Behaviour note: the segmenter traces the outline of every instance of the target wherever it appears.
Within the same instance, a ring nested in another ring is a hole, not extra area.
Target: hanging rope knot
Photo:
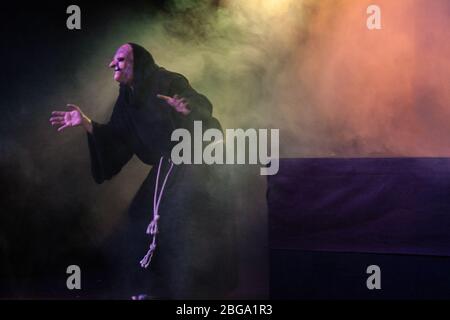
[[[159,219],[159,215],[156,215],[150,223],[147,228],[147,229],[146,233],[152,235],[156,235],[158,232],[158,225],[157,223]]]
[[[151,261],[154,252],[156,248],[156,236],[158,232],[158,221],[160,217],[159,214],[159,207],[164,189],[169,176],[173,168],[173,163],[169,160],[170,166],[162,185],[158,195],[158,189],[159,179],[163,158],[161,156],[159,163],[157,174],[156,181],[153,203],[153,219],[149,224],[147,228],[146,233],[152,235],[152,242],[144,258],[140,262],[142,268],[147,268]]]
[[[140,261],[141,267],[146,268],[147,268],[150,263],[153,256],[153,254],[156,248],[156,243],[153,241],[150,245],[150,246],[146,254],[142,260]]]

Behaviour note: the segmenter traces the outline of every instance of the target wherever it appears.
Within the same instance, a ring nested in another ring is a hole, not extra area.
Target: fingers
[[[52,126],[57,126],[64,125],[65,123],[64,117],[66,113],[67,112],[61,111],[54,111],[50,114],[52,115],[49,120]]]
[[[65,105],[73,110],[76,109],[74,110],[79,110],[79,107],[77,105],[71,104],[69,104]]]
[[[188,105],[184,105],[179,109],[181,110],[176,110],[179,112],[183,114],[184,115],[188,115],[191,111],[190,107]]]
[[[157,94],[157,97],[161,99],[166,101],[168,103],[173,106],[176,106],[182,104],[187,104],[187,100],[186,99],[181,97],[177,94],[174,95],[174,97],[167,96],[165,95]]]
[[[66,124],[62,126],[57,129],[58,132],[60,132],[66,128],[69,127],[69,124]]]
[[[51,125],[53,126],[57,126],[64,125],[65,123],[65,121],[63,120],[50,120]]]
[[[52,112],[52,115],[49,120],[52,126],[61,125],[62,125],[65,123],[64,116],[65,112]],[[62,114],[64,115],[59,115]]]
[[[54,116],[64,116],[66,112],[64,111],[53,111],[52,114]]]
[[[190,113],[191,109],[188,102],[185,98],[180,97],[179,95],[175,94],[173,98],[172,97],[159,94],[157,94],[157,97],[164,100],[178,112],[183,114],[186,115]]]
[[[65,115],[67,111],[52,111],[52,115],[57,116],[63,116]],[[67,104],[66,106],[72,110],[79,110],[79,107],[77,105],[71,104]]]
[[[65,118],[68,113],[69,115],[69,111],[52,111],[51,116],[49,120],[52,126],[58,126],[57,131],[59,132],[63,131],[67,127],[71,126],[70,123],[66,122]],[[71,111],[75,110],[79,111],[79,107],[73,104],[67,104],[66,106],[71,109]]]
[[[173,99],[171,97],[159,94],[157,94],[157,97],[161,99],[167,101],[165,102],[169,102]]]

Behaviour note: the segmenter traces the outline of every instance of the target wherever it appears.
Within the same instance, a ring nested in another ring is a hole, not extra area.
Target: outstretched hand
[[[173,97],[158,94],[157,97],[165,101],[178,112],[186,116],[187,115],[191,112],[191,110],[187,101],[183,98],[176,95]]]
[[[58,127],[57,131],[60,132],[69,127],[76,127],[81,125],[85,127],[87,131],[92,131],[91,127],[90,120],[86,117],[78,106],[71,104],[66,105],[71,109],[68,111],[53,111],[51,116],[49,120],[53,126],[57,126]]]

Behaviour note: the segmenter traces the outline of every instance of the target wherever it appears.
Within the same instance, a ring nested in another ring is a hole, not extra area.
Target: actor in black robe
[[[168,71],[156,65],[150,53],[140,46],[130,43],[133,51],[134,62],[133,66],[134,82],[133,87],[122,84],[110,120],[106,125],[92,121],[92,133],[88,133],[88,143],[91,161],[92,174],[96,183],[102,183],[120,172],[121,168],[135,155],[152,168],[130,205],[127,220],[116,233],[121,235],[121,243],[113,242],[121,254],[120,269],[131,294],[141,293],[158,298],[225,298],[236,284],[236,259],[233,211],[229,178],[224,166],[214,165],[173,165],[170,160],[170,154],[173,143],[170,139],[173,130],[179,128],[193,129],[193,120],[202,120],[204,130],[208,128],[220,128],[220,124],[212,115],[212,106],[208,99],[194,90],[182,75]],[[177,95],[187,100],[190,110],[188,115],[181,114],[169,106],[166,101],[158,98],[158,94],[172,97]],[[148,224],[154,219],[154,198],[157,181],[156,203],[161,193],[157,222],[156,247],[149,249],[154,237],[148,230],[156,227]]]

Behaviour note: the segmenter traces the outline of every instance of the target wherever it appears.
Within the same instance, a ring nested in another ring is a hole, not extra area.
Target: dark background
[[[106,257],[114,248],[108,247],[108,232],[98,233],[102,225],[112,226],[126,210],[129,199],[145,177],[142,173],[149,169],[134,161],[127,172],[127,178],[118,177],[114,182],[100,186],[95,185],[91,177],[85,138],[82,132],[68,134],[59,139],[48,123],[50,112],[55,109],[48,101],[56,103],[70,102],[50,98],[59,94],[61,83],[76,83],[75,72],[90,55],[90,45],[98,43],[106,32],[125,17],[146,15],[150,17],[156,13],[164,13],[170,15],[174,7],[174,1],[160,1],[106,2],[46,2],[40,1],[31,3],[11,2],[2,4],[0,21],[2,49],[0,53],[1,60],[0,133],[0,205],[0,298],[128,298],[120,292],[114,292],[114,281]],[[82,272],[83,290],[68,291],[66,287],[66,267],[72,264],[80,265]],[[80,5],[82,30],[67,30],[66,25],[66,8],[72,4]],[[265,296],[264,283],[253,283],[243,296],[261,297]],[[117,197],[119,187],[127,190],[124,198]],[[136,180],[131,186],[121,184],[126,179]],[[247,233],[246,246],[254,245]],[[254,260],[251,255],[244,254],[244,259]],[[109,210],[114,211],[109,222]],[[265,267],[258,266],[259,273]]]
[[[154,1],[153,5],[137,2],[135,7],[111,2],[79,2],[82,18],[82,30],[74,31],[66,29],[66,9],[72,2],[39,2],[26,3],[10,2],[3,5],[1,16],[2,43],[1,58],[3,65],[1,105],[1,164],[0,173],[2,188],[1,197],[0,252],[0,296],[4,298],[42,298],[101,297],[104,292],[98,292],[99,281],[104,282],[107,271],[101,243],[95,243],[82,223],[93,213],[86,201],[93,192],[92,182],[79,189],[78,177],[85,182],[90,168],[82,158],[62,157],[58,160],[67,162],[66,172],[57,171],[52,173],[51,167],[53,163],[40,156],[39,146],[48,143],[48,136],[36,130],[35,124],[48,119],[51,106],[41,104],[57,89],[58,83],[72,77],[82,58],[89,55],[89,43],[109,26],[111,16],[117,11],[164,10],[167,5],[162,1]],[[79,264],[87,279],[82,283],[89,287],[75,293],[65,290],[66,267],[71,264]],[[65,198],[54,191],[65,188]],[[90,290],[89,283],[98,289]]]

